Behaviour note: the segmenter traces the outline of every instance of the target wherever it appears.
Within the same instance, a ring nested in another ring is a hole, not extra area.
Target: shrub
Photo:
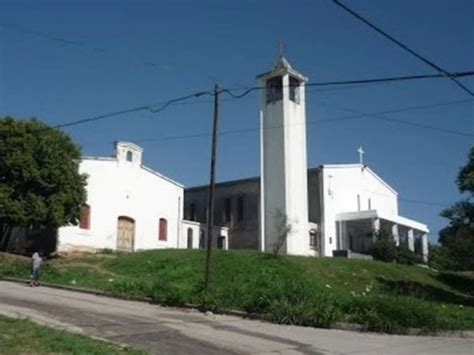
[[[396,259],[397,263],[409,265],[413,265],[422,263],[422,258],[414,252],[404,247],[399,247],[397,248]]]
[[[386,233],[382,231],[378,232],[375,237],[376,238],[375,242],[370,246],[369,250],[369,254],[376,260],[387,262],[393,262],[397,257],[397,248],[394,241],[392,237]]]

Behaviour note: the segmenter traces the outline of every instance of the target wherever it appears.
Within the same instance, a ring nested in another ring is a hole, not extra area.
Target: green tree
[[[0,250],[7,250],[10,241],[12,229],[18,226],[30,229],[37,228],[56,228],[69,224],[77,224],[80,218],[81,208],[86,199],[86,176],[79,174],[78,167],[81,157],[80,149],[67,134],[49,126],[35,119],[27,120],[15,120],[10,117],[0,118]]]
[[[468,163],[460,169],[456,183],[461,193],[467,195],[464,199],[456,203],[451,207],[442,211],[441,216],[447,218],[449,222],[448,226],[441,230],[439,236],[439,241],[445,250],[444,252],[451,262],[445,267],[460,270],[474,270],[474,174],[474,146],[472,146],[468,155]]]

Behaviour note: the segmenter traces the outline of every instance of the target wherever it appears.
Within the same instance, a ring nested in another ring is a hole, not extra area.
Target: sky
[[[144,105],[157,105],[170,99],[212,89],[217,81],[222,88],[242,89],[256,85],[255,76],[270,69],[278,55],[278,42],[283,39],[285,56],[294,68],[309,77],[310,82],[340,81],[394,76],[436,74],[435,70],[396,46],[328,0],[209,1],[15,0],[0,0],[0,117],[8,115],[18,118],[36,117],[52,125],[93,117]],[[429,224],[431,242],[437,242],[439,230],[448,222],[439,216],[440,210],[461,198],[454,183],[459,169],[467,160],[467,153],[474,140],[474,98],[446,78],[404,82],[307,89],[307,116],[308,166],[358,162],[357,148],[362,145],[365,151],[364,162],[399,192],[399,214]],[[212,98],[203,96],[170,107],[159,113],[144,111],[121,115],[64,129],[81,146],[84,155],[111,156],[115,140],[133,141],[144,148],[144,164],[188,186],[206,184],[209,179],[210,137],[213,109]],[[474,0],[340,0],[345,4],[441,67],[451,72],[474,71]],[[216,180],[223,181],[259,175],[259,94],[255,92],[240,100],[222,96],[219,128],[221,132],[245,129],[250,130],[219,135]],[[459,80],[474,91],[474,76]],[[357,114],[377,114],[357,119],[340,119]],[[403,110],[383,115],[379,112]]]

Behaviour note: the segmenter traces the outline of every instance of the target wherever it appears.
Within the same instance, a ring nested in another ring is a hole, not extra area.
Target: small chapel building
[[[216,183],[213,235],[213,246],[223,249],[251,249],[269,253],[285,232],[285,239],[280,252],[295,255],[320,256],[361,256],[366,255],[377,231],[383,230],[393,237],[395,243],[419,253],[426,262],[428,255],[428,228],[425,224],[399,215],[397,192],[361,160],[358,164],[322,165],[312,169],[307,168],[305,85],[308,79],[293,68],[281,55],[271,70],[256,77],[262,89],[260,99],[260,150],[261,172],[259,177]],[[80,172],[88,175],[87,189],[88,199],[84,206],[80,225],[63,227],[58,230],[58,249],[109,249],[125,251],[166,248],[205,248],[208,185],[188,188],[142,164],[143,148],[128,142],[116,142],[113,157],[84,157],[80,165]]]
[[[79,169],[80,173],[87,174],[87,202],[82,208],[82,214],[79,226],[68,226],[60,228],[58,232],[58,251],[108,249],[122,251],[133,251],[149,249],[174,248],[197,248],[205,246],[204,234],[208,231],[206,226],[194,221],[183,220],[183,202],[184,186],[142,164],[143,148],[128,142],[116,142],[113,157],[83,157]],[[227,227],[216,228],[213,232],[215,247],[227,249]]]

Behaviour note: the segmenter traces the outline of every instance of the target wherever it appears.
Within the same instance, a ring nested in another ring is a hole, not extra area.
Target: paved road
[[[228,316],[214,315],[205,315],[198,312],[161,307],[138,302],[127,301],[44,287],[31,289],[24,285],[8,282],[0,281],[0,314],[29,318],[37,322],[67,329],[73,331],[143,348],[158,354],[293,354],[474,354],[474,338],[460,338],[393,336],[333,330],[326,330],[293,326],[282,326]]]

